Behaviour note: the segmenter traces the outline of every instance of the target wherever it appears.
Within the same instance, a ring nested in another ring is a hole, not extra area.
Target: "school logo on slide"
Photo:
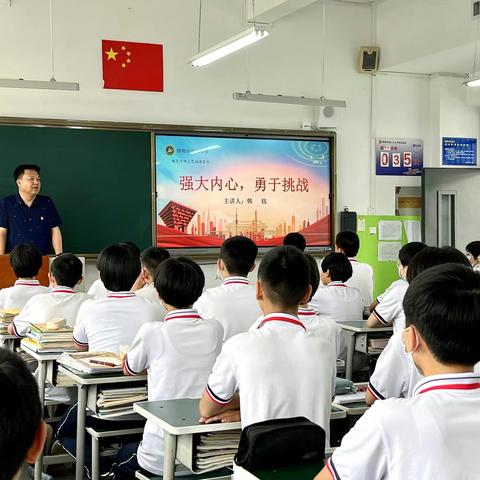
[[[175,150],[174,146],[170,145],[168,145],[165,147],[165,151],[166,155],[171,156],[175,154]]]

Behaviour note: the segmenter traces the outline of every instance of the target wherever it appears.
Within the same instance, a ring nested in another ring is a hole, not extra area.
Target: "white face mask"
[[[404,351],[405,355],[409,358],[409,360],[412,364],[414,368],[418,371],[420,375],[424,375],[423,374],[420,369],[419,369],[415,363],[413,358],[413,354],[411,351],[407,351],[407,347],[406,345],[404,336],[406,331],[410,329],[410,327],[409,327],[405,329],[404,330],[402,334],[402,342],[404,347]]]

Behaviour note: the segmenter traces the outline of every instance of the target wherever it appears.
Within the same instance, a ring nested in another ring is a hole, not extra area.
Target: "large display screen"
[[[156,194],[157,245],[171,249],[210,249],[220,246],[225,239],[237,235],[244,235],[254,240],[259,247],[269,247],[281,245],[284,236],[290,232],[300,232],[305,236],[310,250],[324,250],[332,246],[331,234],[332,228],[330,219],[332,179],[332,137],[319,138],[315,137],[295,138],[291,137],[215,136],[188,134],[156,134]]]

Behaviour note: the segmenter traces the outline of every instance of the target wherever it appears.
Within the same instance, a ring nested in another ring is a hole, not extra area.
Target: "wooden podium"
[[[9,260],[9,255],[0,255],[0,288],[4,288],[8,287],[13,286],[16,280],[15,275],[10,265]],[[49,286],[48,274],[49,268],[49,256],[42,256],[42,265],[40,269],[39,273],[36,277],[43,286]]]

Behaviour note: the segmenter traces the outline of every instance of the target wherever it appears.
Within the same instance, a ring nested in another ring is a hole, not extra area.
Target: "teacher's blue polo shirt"
[[[37,195],[32,203],[31,207],[28,207],[18,193],[14,195],[5,197],[0,200],[0,226],[7,229],[6,253],[11,251],[16,245],[20,244],[29,243],[34,245],[38,248],[42,255],[46,255],[52,252],[51,235],[51,228],[62,226],[62,222],[53,201],[47,196]]]

